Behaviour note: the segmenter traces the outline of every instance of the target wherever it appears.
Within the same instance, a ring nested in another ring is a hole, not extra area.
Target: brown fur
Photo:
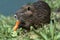
[[[51,10],[48,4],[43,1],[39,1],[35,2],[30,5],[25,5],[20,9],[16,12],[17,18],[17,19],[21,21],[20,27],[22,24],[22,28],[24,28],[29,29],[31,25],[32,26],[35,28],[36,28],[42,25],[43,24],[48,24],[50,22],[50,18]]]

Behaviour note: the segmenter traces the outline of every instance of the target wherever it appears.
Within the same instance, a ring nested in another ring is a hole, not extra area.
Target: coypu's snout
[[[14,25],[13,29],[15,32],[19,27],[20,23],[21,25],[21,20],[20,22],[15,14],[14,16],[17,20],[15,26]]]
[[[24,24],[25,26],[25,24],[22,18],[20,16],[20,20],[19,21],[16,15],[13,16],[17,19],[15,26],[13,28],[14,32],[15,31],[19,28],[21,28]]]

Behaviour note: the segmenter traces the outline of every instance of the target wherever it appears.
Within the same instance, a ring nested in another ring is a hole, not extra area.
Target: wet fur
[[[19,26],[25,29],[30,30],[30,26],[34,26],[32,27],[37,28],[43,24],[48,24],[50,22],[50,18],[51,10],[49,6],[46,2],[42,1],[38,1],[36,2],[35,2],[30,5],[25,5],[20,9],[16,12],[17,18],[17,19],[21,21],[21,24]]]

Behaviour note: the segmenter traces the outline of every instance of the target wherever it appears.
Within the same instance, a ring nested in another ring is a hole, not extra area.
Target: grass
[[[52,11],[51,19],[54,19],[54,25],[51,20],[50,23],[51,24],[45,25],[41,28],[40,28],[37,30],[33,29],[32,25],[31,27],[31,31],[24,34],[22,30],[22,28],[18,29],[17,31],[13,31],[13,29],[12,29],[15,23],[16,19],[13,17],[9,16],[7,17],[3,15],[0,15],[0,40],[60,40],[60,23],[58,19],[60,18],[59,13],[57,14],[53,12]]]

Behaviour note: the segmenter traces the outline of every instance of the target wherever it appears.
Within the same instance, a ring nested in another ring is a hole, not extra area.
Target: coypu
[[[50,18],[51,10],[49,6],[46,2],[42,1],[39,1],[35,2],[29,5],[25,5],[22,7],[20,7],[22,8],[17,11],[15,17],[18,18],[16,19],[20,21],[19,27],[22,27],[23,29],[30,30],[30,26],[34,26],[32,27],[36,28],[42,25],[43,24],[48,24],[50,22]]]

